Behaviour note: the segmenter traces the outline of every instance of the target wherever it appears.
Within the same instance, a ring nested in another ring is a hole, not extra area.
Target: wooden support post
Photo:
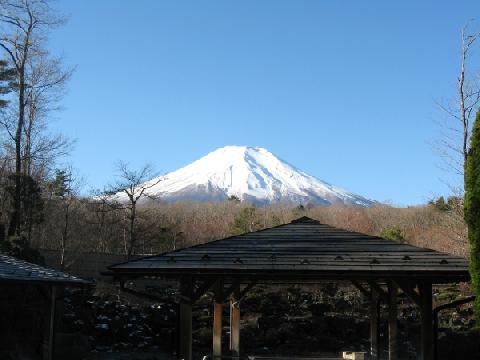
[[[213,325],[213,350],[212,354],[214,359],[220,359],[222,355],[222,320],[223,296],[223,280],[218,280],[214,288],[214,302]]]
[[[392,281],[388,281],[388,310],[389,340],[389,347],[388,352],[389,356],[389,360],[398,360],[398,339],[397,312],[397,296],[398,288],[397,284]]]
[[[50,308],[49,318],[48,339],[48,346],[46,359],[50,360],[54,360],[55,344],[55,339],[56,307],[56,302],[57,290],[56,286],[52,285],[51,287]]]
[[[370,317],[370,330],[371,352],[371,360],[379,360],[379,333],[378,329],[379,321],[379,309],[380,311],[379,304],[379,295],[375,289],[371,289]]]
[[[234,290],[230,299],[230,350],[234,359],[239,359],[240,350],[239,346],[240,340],[240,306],[239,302],[240,298],[240,293],[239,288]]]
[[[179,308],[180,315],[179,324],[179,353],[177,357],[178,359],[187,360],[192,360],[192,304],[185,302],[181,302]]]
[[[438,313],[434,311],[432,312],[433,318],[433,329],[432,327],[433,334],[432,338],[433,352],[433,359],[436,360],[438,359]]]
[[[178,323],[177,334],[178,342],[177,359],[192,360],[192,303],[191,298],[193,287],[192,277],[186,277],[186,278],[181,279],[179,312],[178,317]]]
[[[433,330],[432,307],[432,283],[428,281],[424,281],[419,284],[421,307],[421,343],[420,360],[433,360]]]

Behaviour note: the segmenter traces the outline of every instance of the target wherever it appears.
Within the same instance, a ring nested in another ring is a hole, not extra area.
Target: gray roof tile
[[[17,282],[44,283],[70,285],[88,285],[90,282],[75,276],[59,271],[33,264],[4,254],[0,254],[0,281]]]
[[[323,224],[309,218],[303,217],[288,224],[211,242],[111,266],[110,268],[116,275],[157,275],[175,277],[183,275],[224,275],[264,277],[289,278],[302,279],[306,277],[331,279],[376,278],[420,278],[431,279],[438,282],[463,281],[469,279],[467,260],[460,257],[360,233],[348,231]]]

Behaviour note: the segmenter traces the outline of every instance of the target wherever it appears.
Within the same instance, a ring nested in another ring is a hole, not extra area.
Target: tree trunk
[[[135,244],[135,230],[136,210],[136,202],[132,202],[131,212],[130,217],[129,240],[129,246],[127,256],[127,260],[130,260],[133,253],[134,248]]]
[[[30,114],[28,120],[28,125],[25,132],[25,142],[24,161],[24,167],[23,171],[24,175],[28,176],[32,176],[31,166],[32,168],[31,151],[32,146],[31,141],[32,143],[31,137],[33,125],[33,117],[31,108],[30,110]]]
[[[69,208],[70,204],[67,203],[65,210],[64,226],[63,231],[62,237],[61,252],[61,259],[60,266],[63,271],[65,268],[65,258],[66,248],[68,237],[69,216]],[[67,202],[69,201],[68,199]]]
[[[462,139],[463,170],[465,174],[465,169],[468,157],[468,149],[469,127],[468,120],[466,112],[465,95],[465,67],[466,57],[468,49],[465,44],[465,35],[462,30],[462,51],[461,66],[460,75],[458,81],[459,86],[458,91],[459,91],[460,111],[460,119],[462,123],[463,130]],[[465,175],[464,176],[464,190],[465,188]]]
[[[12,215],[9,230],[9,236],[16,235],[20,235],[21,213],[21,190],[22,180],[21,182],[22,164],[21,148],[22,140],[22,132],[24,124],[24,107],[25,85],[25,70],[23,66],[19,70],[19,110],[17,126],[15,136],[15,182],[14,201]]]

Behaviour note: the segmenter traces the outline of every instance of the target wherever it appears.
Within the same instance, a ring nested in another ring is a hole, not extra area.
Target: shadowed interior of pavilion
[[[388,305],[388,359],[398,359],[398,322],[397,297],[400,290],[419,306],[421,316],[421,345],[417,355],[419,359],[430,360],[434,359],[432,303],[432,285],[465,281],[469,280],[468,263],[464,258],[396,242],[377,237],[335,228],[306,217],[302,217],[288,224],[207,243],[110,266],[115,277],[122,285],[127,281],[149,277],[176,279],[180,282],[180,298],[178,320],[177,359],[192,360],[192,305],[204,294],[209,291],[214,293],[212,357],[219,358],[226,355],[240,357],[240,301],[255,284],[291,282],[302,284],[329,281],[350,281],[363,293],[370,298],[370,358],[376,360],[380,357],[378,324],[379,320],[379,300]],[[230,354],[222,354],[222,307],[227,301],[230,305]]]

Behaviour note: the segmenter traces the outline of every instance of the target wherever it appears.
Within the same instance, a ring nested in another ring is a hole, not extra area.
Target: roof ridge
[[[322,224],[317,220],[313,219],[307,216],[302,216],[302,217],[295,219],[290,222],[290,224],[302,224],[306,223],[315,224]]]

